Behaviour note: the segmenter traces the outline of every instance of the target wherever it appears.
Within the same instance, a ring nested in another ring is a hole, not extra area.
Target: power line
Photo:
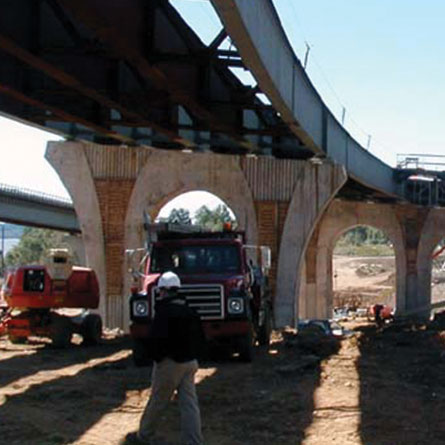
[[[372,135],[366,131],[355,121],[350,113],[346,114],[348,108],[341,99],[339,95],[331,83],[328,77],[325,73],[320,62],[317,60],[316,50],[311,51],[311,58],[314,62],[315,66],[321,77],[333,96],[333,97],[340,107],[341,111],[340,123],[348,132],[350,125],[347,125],[347,121],[358,130],[366,140],[366,142],[361,144],[362,145],[373,152],[380,148],[380,151],[386,155],[393,152]],[[306,48],[303,67],[306,70],[308,63],[309,50],[311,50],[315,47],[307,42],[311,41],[307,38],[307,34],[297,13],[293,0],[287,0],[288,8],[293,16],[293,22],[297,24],[300,29],[303,40]],[[294,40],[294,47],[295,45],[295,38],[293,33],[289,37]]]

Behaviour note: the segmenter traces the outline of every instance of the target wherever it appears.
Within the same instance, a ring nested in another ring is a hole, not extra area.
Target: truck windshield
[[[214,273],[235,273],[240,272],[240,250],[234,245],[222,245],[204,246],[200,245],[174,246],[165,246],[155,246],[152,251],[150,271],[154,273],[160,273],[170,270],[178,273],[185,274]]]

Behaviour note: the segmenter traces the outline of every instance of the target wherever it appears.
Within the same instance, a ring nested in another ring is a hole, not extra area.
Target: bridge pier
[[[86,264],[95,270],[98,278],[101,298],[99,310],[102,316],[105,312],[105,295],[107,295],[107,281],[106,276],[105,249],[101,216],[98,197],[95,191],[95,184],[84,148],[82,144],[70,142],[62,143],[49,143],[45,156],[59,175],[63,183],[71,196],[81,231],[85,250]]]
[[[444,236],[445,210],[420,208],[407,205],[393,205],[335,200],[328,207],[313,233],[305,253],[305,262],[302,273],[302,283],[300,287],[299,305],[300,309],[299,314],[300,318],[330,318],[332,313],[333,297],[333,281],[332,258],[335,245],[339,237],[348,230],[359,225],[367,225],[382,230],[389,238],[394,248],[396,265],[396,292],[394,304],[399,315],[404,315],[424,317],[429,314],[429,306],[431,302],[431,257],[434,249]]]
[[[240,229],[246,230],[248,242],[270,245],[273,259],[270,280],[274,290],[277,326],[292,325],[296,320],[298,311],[297,292],[300,286],[299,272],[302,267],[305,248],[317,221],[329,202],[346,180],[344,168],[330,164],[316,165],[301,161],[208,154],[191,154],[158,150],[145,147],[133,148],[66,142],[49,143],[46,156],[61,177],[73,200],[82,231],[88,265],[96,270],[99,277],[102,300],[100,310],[107,326],[128,328],[127,298],[130,282],[124,262],[124,249],[143,246],[142,211],[147,210],[154,219],[165,202],[183,193],[195,190],[207,191],[221,198],[235,213]]]
[[[423,235],[425,240],[424,228],[425,222],[428,217],[429,209],[425,208],[417,208],[413,206],[408,207],[404,206],[399,206],[397,210],[397,215],[403,234],[404,247],[406,263],[405,274],[402,278],[405,282],[405,297],[403,303],[397,306],[397,313],[409,315],[414,312],[416,316],[422,317],[429,314],[429,310],[418,312],[419,308],[426,307],[430,304],[431,294],[431,257],[434,247],[433,245],[427,257],[422,259],[427,263],[422,265],[419,257],[420,241]]]
[[[325,210],[338,191],[344,184],[346,180],[346,173],[342,167],[325,164],[313,166],[307,162],[295,186],[283,230],[278,262],[275,314],[277,326],[281,327],[286,325],[295,326],[296,322],[300,316],[300,312],[298,295],[302,291],[313,298],[307,298],[305,302],[310,305],[316,304],[316,288],[312,279],[313,275],[313,261],[306,262],[306,266],[304,269],[305,254],[312,258],[314,254],[313,247],[310,242],[312,236],[317,237],[316,227]],[[301,278],[303,269],[309,279],[302,283]]]

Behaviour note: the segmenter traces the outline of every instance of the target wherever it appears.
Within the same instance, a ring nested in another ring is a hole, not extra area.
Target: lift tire
[[[238,347],[239,357],[241,361],[247,363],[252,362],[254,353],[253,335],[251,329],[247,334],[243,336],[238,339]]]
[[[15,344],[25,344],[27,341],[27,337],[11,335],[9,333],[8,338],[10,342],[10,343]]]
[[[153,361],[148,355],[148,348],[146,342],[142,339],[133,339],[132,344],[132,353],[133,361],[136,367],[147,367],[152,365]]]
[[[65,317],[55,317],[52,322],[50,326],[50,337],[52,341],[52,347],[57,349],[61,349],[66,348],[70,346],[73,332],[71,321]]]
[[[269,306],[267,306],[265,310],[265,314],[264,321],[263,325],[259,326],[257,339],[260,346],[269,346],[272,329],[272,312]]]
[[[97,314],[88,314],[83,321],[81,327],[81,331],[83,338],[82,345],[88,346],[92,346],[96,345],[100,342],[102,335],[102,321],[101,317]]]

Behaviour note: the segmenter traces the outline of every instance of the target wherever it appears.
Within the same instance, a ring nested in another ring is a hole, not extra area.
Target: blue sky
[[[445,126],[443,122],[445,115],[445,2],[438,0],[426,0],[422,2],[411,0],[314,0],[310,1],[274,0],[287,33],[298,57],[303,61],[307,42],[311,47],[309,55],[308,74],[333,113],[340,119],[344,106],[346,110],[345,128],[365,147],[371,134],[371,152],[394,166],[396,153],[426,153],[445,154]],[[47,140],[58,140],[56,136],[0,118],[1,147],[0,182],[43,191],[66,197],[67,193],[56,174],[43,157]],[[218,19],[207,0],[171,0],[206,43],[212,40],[220,27]]]

